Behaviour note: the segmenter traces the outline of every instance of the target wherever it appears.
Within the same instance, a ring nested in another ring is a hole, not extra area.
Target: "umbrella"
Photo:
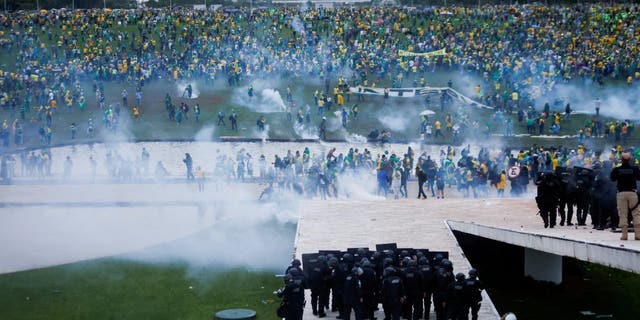
[[[419,113],[421,114],[418,115],[426,116],[431,115],[435,115],[435,112],[434,111],[429,109],[426,109]]]

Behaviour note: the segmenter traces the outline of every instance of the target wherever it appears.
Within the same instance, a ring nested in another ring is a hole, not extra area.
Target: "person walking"
[[[205,173],[199,165],[196,169],[195,174],[196,179],[198,184],[198,191],[203,193],[204,189],[205,177]]]
[[[190,180],[194,180],[195,178],[193,172],[193,161],[191,156],[189,153],[185,153],[185,157],[183,160],[183,161],[185,164],[187,171],[187,179]]]
[[[417,172],[415,174],[418,179],[418,195],[417,197],[419,200],[422,195],[423,199],[427,199],[427,196],[424,191],[423,188],[424,183],[427,181],[427,175],[422,169],[420,166],[416,166],[415,172]]]

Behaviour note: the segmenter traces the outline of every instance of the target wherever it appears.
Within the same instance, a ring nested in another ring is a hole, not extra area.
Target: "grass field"
[[[229,217],[212,227],[181,239],[116,256],[0,275],[0,319],[212,319],[216,311],[234,308],[248,308],[256,311],[259,319],[277,319],[274,314],[280,300],[272,293],[282,286],[282,280],[274,276],[283,272],[289,262],[296,228],[295,222],[282,223],[272,220],[254,222],[255,217],[244,216],[240,223]],[[24,247],[26,255],[32,248]]]
[[[259,319],[277,319],[275,313],[279,300],[271,293],[281,286],[281,280],[274,277],[275,272],[258,272],[241,269],[217,270],[211,267],[194,270],[185,263],[165,264],[150,264],[115,258],[108,258],[36,270],[0,275],[0,319],[212,319],[215,312],[230,308],[248,308],[256,311]]]

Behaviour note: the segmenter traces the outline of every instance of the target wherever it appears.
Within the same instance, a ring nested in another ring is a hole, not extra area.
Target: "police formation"
[[[284,287],[275,293],[283,299],[277,315],[286,319],[297,320],[302,319],[305,302],[304,289],[311,289],[311,304],[313,315],[321,318],[326,317],[328,312],[337,313],[336,319],[350,319],[353,313],[356,319],[377,319],[373,316],[381,304],[385,320],[410,319],[429,319],[432,302],[437,319],[470,319],[478,319],[483,287],[474,268],[469,271],[468,277],[461,273],[454,274],[453,264],[444,255],[438,254],[429,256],[418,250],[412,255],[408,250],[396,251],[390,250],[371,252],[360,249],[355,253],[334,253],[320,254],[305,264],[304,272],[300,260],[295,259],[287,269],[284,279]]]
[[[554,228],[559,221],[560,226],[571,226],[575,223],[579,226],[586,226],[588,216],[594,229],[601,230],[608,228],[614,231],[619,227],[622,233],[622,241],[627,239],[627,227],[632,220],[635,224],[635,238],[640,241],[640,220],[638,208],[637,180],[640,180],[640,174],[637,167],[632,165],[631,153],[623,153],[618,159],[618,165],[614,165],[615,159],[611,161],[596,162],[591,168],[577,167],[557,167],[555,171],[547,170],[539,173],[536,181],[537,189],[536,201],[545,227]]]

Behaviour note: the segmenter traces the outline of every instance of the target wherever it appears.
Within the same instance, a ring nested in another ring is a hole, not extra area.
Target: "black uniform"
[[[610,228],[616,229],[618,225],[618,215],[616,211],[617,206],[616,201],[616,186],[609,178],[611,170],[610,166],[608,163],[607,166],[602,167],[598,166],[594,167],[594,180],[591,193],[591,203],[590,208],[591,218],[595,228],[599,230],[604,230],[607,226],[607,220]]]
[[[454,281],[454,277],[452,272],[443,267],[441,267],[436,275],[435,280],[435,289],[433,295],[434,308],[436,313],[436,320],[445,320],[447,315],[445,307],[445,304],[447,296],[447,289],[449,285]]]
[[[468,314],[467,301],[469,300],[468,295],[468,291],[466,290],[465,283],[464,275],[462,274],[458,274],[455,281],[449,284],[446,290],[446,303],[447,319],[456,320],[468,320]],[[458,276],[462,275],[462,277]]]
[[[378,303],[378,277],[373,265],[368,261],[362,264],[363,273],[360,277],[362,288],[362,295],[363,313],[365,318],[370,319],[372,318]]]
[[[425,317],[425,319],[429,319],[429,315],[431,310],[431,300],[434,289],[435,281],[435,269],[428,264],[424,258],[424,261],[420,261],[419,270],[421,274],[422,285],[421,287],[423,294],[423,310]]]
[[[577,187],[575,177],[573,173],[573,170],[562,167],[558,167],[556,172],[559,177],[562,184],[561,189],[559,200],[559,206],[560,224],[562,227],[565,223],[569,226],[573,225],[572,221],[573,217],[574,208],[577,196]]]
[[[421,319],[423,310],[422,291],[422,277],[420,272],[415,264],[415,261],[411,260],[409,266],[403,271],[402,277],[404,284],[406,299],[403,305],[403,317],[407,319]]]
[[[482,297],[481,293],[484,287],[481,281],[474,276],[470,275],[465,281],[465,286],[467,293],[468,300],[467,303],[468,308],[464,313],[465,317],[463,318],[466,320],[468,315],[468,309],[470,309],[472,316],[472,320],[478,320],[478,313],[481,305]]]
[[[556,212],[558,204],[558,196],[560,193],[561,187],[561,183],[554,172],[545,172],[540,174],[536,182],[538,191],[536,198],[536,202],[540,211],[540,214],[544,223],[545,228],[549,227],[553,228],[555,226],[556,218]]]
[[[330,271],[327,264],[324,260],[319,259],[309,272],[309,287],[311,290],[311,302],[313,314],[323,316],[325,315],[325,308],[327,307],[329,292],[329,281]]]
[[[303,320],[304,296],[304,286],[302,278],[297,279],[288,275],[285,278],[287,282],[284,287],[284,288],[278,291],[277,295],[283,299],[282,301],[285,306],[286,310],[286,320]]]
[[[335,261],[331,261],[336,258],[331,259],[329,264],[331,271],[330,277],[331,297],[331,309],[333,312],[338,311],[340,317],[342,317],[343,311],[343,296],[346,273],[341,264],[339,264]]]
[[[577,188],[578,188],[576,200],[576,216],[578,225],[585,225],[587,216],[589,213],[589,208],[590,202],[589,193],[591,189],[594,176],[592,170],[578,167],[579,168],[575,168],[575,173]]]
[[[383,307],[385,316],[385,319],[394,320],[399,320],[401,315],[402,307],[402,302],[404,298],[404,286],[401,278],[396,275],[391,266],[389,271],[385,270],[385,276],[382,282],[381,290]]]
[[[344,302],[343,310],[342,319],[349,320],[352,309],[354,311],[356,320],[364,319],[363,313],[362,296],[362,285],[359,277],[362,271],[355,271],[360,268],[354,268],[351,274],[345,278],[343,298],[343,304]]]

